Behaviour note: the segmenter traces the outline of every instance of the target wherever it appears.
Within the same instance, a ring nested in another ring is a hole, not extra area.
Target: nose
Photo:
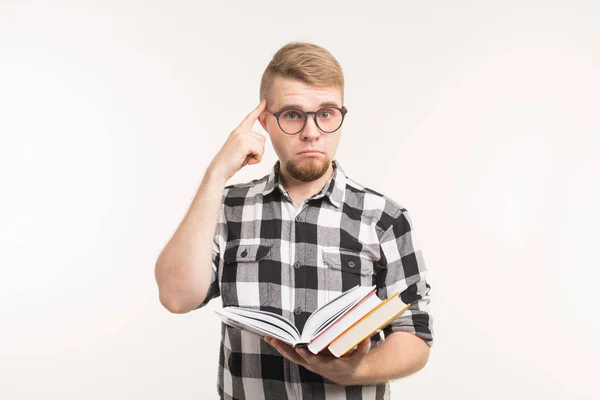
[[[317,126],[316,125],[314,118],[308,117],[304,128],[300,134],[302,140],[314,140],[318,138],[321,134],[321,132]]]

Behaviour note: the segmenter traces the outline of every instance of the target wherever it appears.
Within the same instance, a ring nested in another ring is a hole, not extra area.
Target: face
[[[293,178],[303,182],[310,182],[318,179],[327,173],[335,156],[343,127],[332,133],[324,133],[317,127],[313,118],[314,114],[309,114],[304,128],[300,133],[293,135],[287,134],[280,129],[276,118],[272,113],[292,105],[304,111],[316,111],[326,104],[343,108],[340,90],[334,87],[315,87],[296,80],[286,79],[278,77],[274,82],[267,99],[267,108],[270,112],[263,112],[259,118],[260,123],[268,133],[282,168]],[[307,150],[316,150],[312,153],[300,153]]]

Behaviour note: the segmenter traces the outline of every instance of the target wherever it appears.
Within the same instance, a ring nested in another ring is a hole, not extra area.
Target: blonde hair
[[[286,44],[277,51],[263,73],[260,88],[260,100],[266,98],[276,78],[281,77],[287,79],[295,79],[314,86],[321,87],[328,87],[333,86],[338,88],[341,93],[342,103],[344,96],[344,76],[340,65],[333,55],[325,49],[312,43],[298,41]]]

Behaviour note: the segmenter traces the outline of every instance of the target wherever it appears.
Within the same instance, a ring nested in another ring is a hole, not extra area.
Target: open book
[[[317,354],[339,338],[337,353],[346,352],[356,345],[355,339],[369,331],[361,340],[367,337],[369,333],[374,333],[381,329],[382,317],[388,322],[410,306],[402,303],[397,293],[384,301],[380,300],[376,295],[376,286],[356,286],[341,294],[313,312],[306,321],[303,329],[300,333],[293,323],[277,314],[265,311],[229,306],[214,311],[220,316],[225,324],[262,336],[267,336],[275,338],[293,347],[307,347],[312,353]],[[352,344],[351,348],[339,350],[348,343]],[[358,330],[350,329],[358,324],[362,328]],[[388,302],[395,306],[384,307]],[[346,337],[346,332],[352,333],[350,337]],[[377,319],[371,316],[376,313]],[[376,312],[381,307],[382,311]],[[394,298],[398,299],[392,302]]]

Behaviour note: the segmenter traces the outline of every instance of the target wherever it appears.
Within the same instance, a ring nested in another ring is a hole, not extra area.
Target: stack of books
[[[334,356],[340,357],[354,349],[360,342],[378,332],[391,322],[394,318],[404,312],[411,305],[402,303],[398,292],[383,301],[376,294],[376,286],[357,286],[341,294],[313,312],[307,320],[301,333],[293,323],[279,315],[266,311],[230,306],[215,310],[225,324],[262,336],[268,336],[279,340],[293,347],[307,347],[313,354],[317,354],[326,349]]]

